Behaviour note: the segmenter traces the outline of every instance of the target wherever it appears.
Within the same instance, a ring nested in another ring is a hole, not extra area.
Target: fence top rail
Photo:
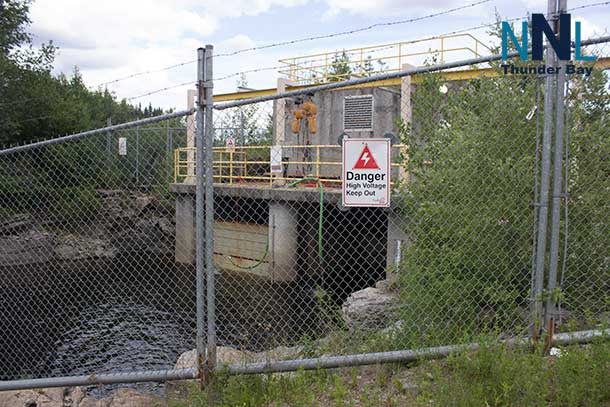
[[[88,137],[114,131],[122,130],[139,126],[155,123],[169,119],[191,115],[195,112],[195,108],[189,109],[161,115],[110,126],[100,128],[92,130],[81,132],[74,134],[41,141],[29,144],[12,147],[0,150],[0,156],[21,152],[51,145],[74,141]]]
[[[470,65],[476,65],[503,59],[501,54],[492,54],[490,55],[472,58],[451,62],[412,68],[359,78],[313,86],[285,92],[217,104],[214,104],[214,109],[221,110],[262,102],[304,95],[312,93],[337,89],[357,85],[414,75],[437,72]],[[581,46],[610,42],[610,35],[581,41]],[[519,56],[519,52],[515,51],[507,54],[507,58],[511,59]],[[532,52],[532,48],[528,48],[528,53]]]
[[[342,81],[307,87],[290,91],[221,103],[214,103],[213,108],[219,110],[242,106],[261,102],[274,100],[347,87],[355,85],[364,84],[413,75],[436,72],[469,65],[475,65],[502,59],[501,53],[428,66],[413,68]],[[69,135],[4,149],[0,151],[1,156],[51,145],[73,141],[95,135],[159,122],[165,120],[195,114],[196,108],[192,108],[171,113],[91,130]],[[581,45],[584,46],[610,42],[610,35],[581,41]],[[520,55],[516,51],[508,54],[508,58],[513,58]],[[527,50],[531,54],[531,49]]]

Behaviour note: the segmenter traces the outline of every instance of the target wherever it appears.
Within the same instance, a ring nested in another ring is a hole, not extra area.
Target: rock
[[[169,236],[162,231],[158,224],[158,219],[142,219],[137,221],[133,228],[127,228],[119,232],[115,232],[112,242],[113,246],[121,248],[121,251],[129,251],[153,253],[164,255],[170,255],[174,254],[173,234]]]
[[[149,195],[140,194],[135,197],[134,205],[140,213],[142,211],[149,206],[153,202],[153,198]]]
[[[375,288],[376,288],[384,292],[389,292],[390,290],[390,281],[386,280],[380,280],[375,284]]]
[[[101,203],[103,218],[108,220],[110,224],[120,227],[122,227],[129,224],[128,220],[137,218],[143,208],[147,206],[150,202],[148,200],[142,199],[138,200],[138,196],[125,190],[97,190]]]
[[[106,398],[98,399],[86,395],[82,388],[77,387],[75,388],[48,388],[16,391],[0,392],[0,407],[142,407],[154,405],[159,401],[157,397],[142,394],[131,388],[123,388],[119,389]]]
[[[288,347],[284,346],[280,346],[270,350],[266,352],[260,352],[255,355],[261,360],[278,360],[295,359],[303,355],[303,346],[296,346]]]
[[[30,230],[17,235],[0,237],[0,263],[4,266],[26,265],[39,263],[49,261],[54,255],[54,245],[56,237],[55,233],[43,232],[35,230]]]
[[[122,388],[115,391],[113,394],[106,398],[102,399],[96,399],[89,396],[84,398],[78,405],[74,405],[74,407],[147,407],[155,405],[159,402],[158,398],[140,393],[134,389],[128,388]]]
[[[173,236],[175,232],[175,227],[172,223],[171,221],[166,218],[163,217],[158,219],[157,224],[160,230],[165,234],[169,236]]]
[[[112,246],[109,242],[99,239],[83,236],[69,234],[60,237],[54,251],[58,258],[65,260],[72,260],[90,258],[114,258],[119,250]]]
[[[261,362],[269,360],[275,360],[292,359],[300,357],[303,352],[303,348],[299,346],[290,347],[280,346],[267,351],[257,352],[242,351],[231,347],[223,346],[217,346],[217,360],[219,365],[226,365],[242,363],[250,363]],[[179,357],[175,365],[175,369],[179,369],[196,368],[196,351],[195,349],[182,353]]]
[[[0,392],[0,407],[64,407],[64,397],[66,390],[63,388],[51,388],[47,389],[40,389]]]
[[[225,365],[237,363],[251,358],[251,353],[233,348],[224,346],[217,346],[217,361],[219,365]],[[180,369],[197,368],[196,354],[196,350],[195,349],[182,353],[179,357],[175,365],[175,369]]]
[[[369,287],[362,290],[352,293],[347,299],[342,307],[342,316],[349,330],[361,329],[370,330],[384,328],[389,321],[388,308],[395,298],[394,294],[379,288],[373,287]]]
[[[0,220],[0,235],[13,235],[18,234],[24,231],[33,227],[32,222],[31,215],[23,213],[21,214],[16,214],[12,215]]]

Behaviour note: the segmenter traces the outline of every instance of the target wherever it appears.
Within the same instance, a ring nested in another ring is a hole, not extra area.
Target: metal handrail
[[[215,182],[233,184],[237,182],[262,182],[271,186],[275,180],[291,181],[303,178],[299,176],[281,176],[271,173],[270,169],[271,163],[271,145],[259,146],[213,147],[214,158],[213,165]],[[322,153],[326,150],[339,150],[343,147],[339,145],[286,145],[281,148],[288,150],[292,149],[297,150],[310,149],[315,151],[311,161],[290,161],[290,165],[311,165],[313,172],[307,175],[315,177],[324,183],[340,185],[342,181],[338,178],[330,177],[324,173],[324,166],[338,167],[342,166],[342,161],[322,161]],[[174,155],[174,183],[192,183],[196,173],[196,148],[191,147],[175,148]],[[270,171],[263,175],[249,174],[248,167],[254,165],[267,165]],[[393,150],[401,153],[406,152],[408,146],[401,144],[391,146]],[[392,168],[404,168],[404,163],[390,162]],[[254,153],[257,149],[262,152],[260,154]],[[270,159],[261,159],[262,155]],[[249,151],[252,159],[247,155]]]
[[[466,51],[476,57],[480,57],[483,50],[492,52],[488,46],[469,33],[434,36],[421,39],[348,49],[340,51],[353,59],[345,63],[360,68],[350,75],[355,76],[364,74],[369,75],[382,72],[392,72],[402,69],[402,64],[407,62],[406,58],[425,55],[439,55],[441,62],[445,61],[446,54],[458,51]],[[339,79],[345,79],[345,75],[337,75],[330,72],[333,64],[332,60],[338,51],[334,51],[278,60],[281,63],[286,64],[286,68],[278,71],[289,79],[300,84],[321,83]],[[363,65],[373,53],[395,49],[390,56],[384,55],[373,59],[381,61],[397,61],[397,66],[378,70],[364,71]],[[438,42],[438,46],[426,51],[408,52],[412,45],[430,41]],[[461,38],[472,42],[468,44],[450,47],[446,47],[446,41],[457,38]]]

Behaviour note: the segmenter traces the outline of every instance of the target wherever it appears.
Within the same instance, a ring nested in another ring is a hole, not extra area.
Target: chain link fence
[[[209,323],[216,329],[215,347],[219,365],[272,367],[274,361],[313,358],[319,362],[339,356],[468,343],[484,335],[506,338],[527,336],[533,324],[532,306],[551,297],[559,306],[556,329],[566,332],[607,326],[609,315],[608,174],[609,138],[608,42],[587,46],[585,52],[601,58],[590,76],[569,75],[565,104],[565,160],[558,290],[537,294],[534,289],[537,224],[540,202],[540,161],[544,123],[545,76],[501,74],[500,62],[488,62],[495,75],[477,75],[480,66],[428,67],[426,72],[396,75],[382,83],[353,83],[348,87],[297,92],[232,104],[216,104],[213,114],[214,248],[213,298],[216,316],[207,320],[195,303],[206,295],[197,284],[197,216],[204,216],[197,200],[197,152],[194,114],[189,111],[98,131],[86,137],[1,151],[0,161],[0,381],[85,375],[160,372],[153,380],[162,381],[184,368],[181,378],[200,376],[205,355],[196,353],[197,324]],[[342,206],[342,142],[344,138],[388,138],[391,143],[391,205],[387,208]]]
[[[0,380],[55,377],[168,369],[172,367],[180,353],[194,346],[195,307],[195,266],[176,264],[177,253],[188,249],[176,244],[175,231],[176,215],[174,198],[169,190],[173,177],[174,147],[186,144],[186,121],[182,116],[154,123],[125,128],[67,142],[30,147],[0,155],[0,349]]]

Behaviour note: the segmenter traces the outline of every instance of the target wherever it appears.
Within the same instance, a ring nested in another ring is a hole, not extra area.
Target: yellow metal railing
[[[279,60],[287,66],[278,72],[296,83],[302,85],[343,80],[353,77],[359,77],[401,70],[403,64],[408,63],[415,65],[423,58],[437,57],[442,64],[449,56],[455,55],[461,58],[469,56],[480,57],[482,52],[492,52],[489,47],[469,33],[430,37],[416,40],[343,50],[339,52],[329,52]],[[349,73],[337,73],[337,67],[349,67]],[[334,58],[343,56],[344,53],[348,61],[336,62]],[[377,60],[380,66],[377,70],[373,65]],[[426,46],[426,50],[421,49]]]
[[[306,167],[312,170],[308,173],[294,174],[271,174],[271,152],[272,146],[243,146],[230,149],[223,147],[213,147],[213,173],[215,183],[242,184],[262,184],[271,187],[274,180],[291,181],[301,179],[305,176],[312,176],[329,185],[341,186],[340,174],[342,165],[341,158],[341,145],[288,145],[281,147],[283,151],[290,151],[294,154],[302,155],[307,150],[310,159],[292,160],[283,164],[299,169]],[[179,148],[174,151],[174,183],[194,183],[196,170],[196,148]],[[392,168],[404,173],[404,165],[399,157],[406,155],[407,145],[393,145],[392,150]],[[334,160],[321,158],[329,155],[338,157]]]

